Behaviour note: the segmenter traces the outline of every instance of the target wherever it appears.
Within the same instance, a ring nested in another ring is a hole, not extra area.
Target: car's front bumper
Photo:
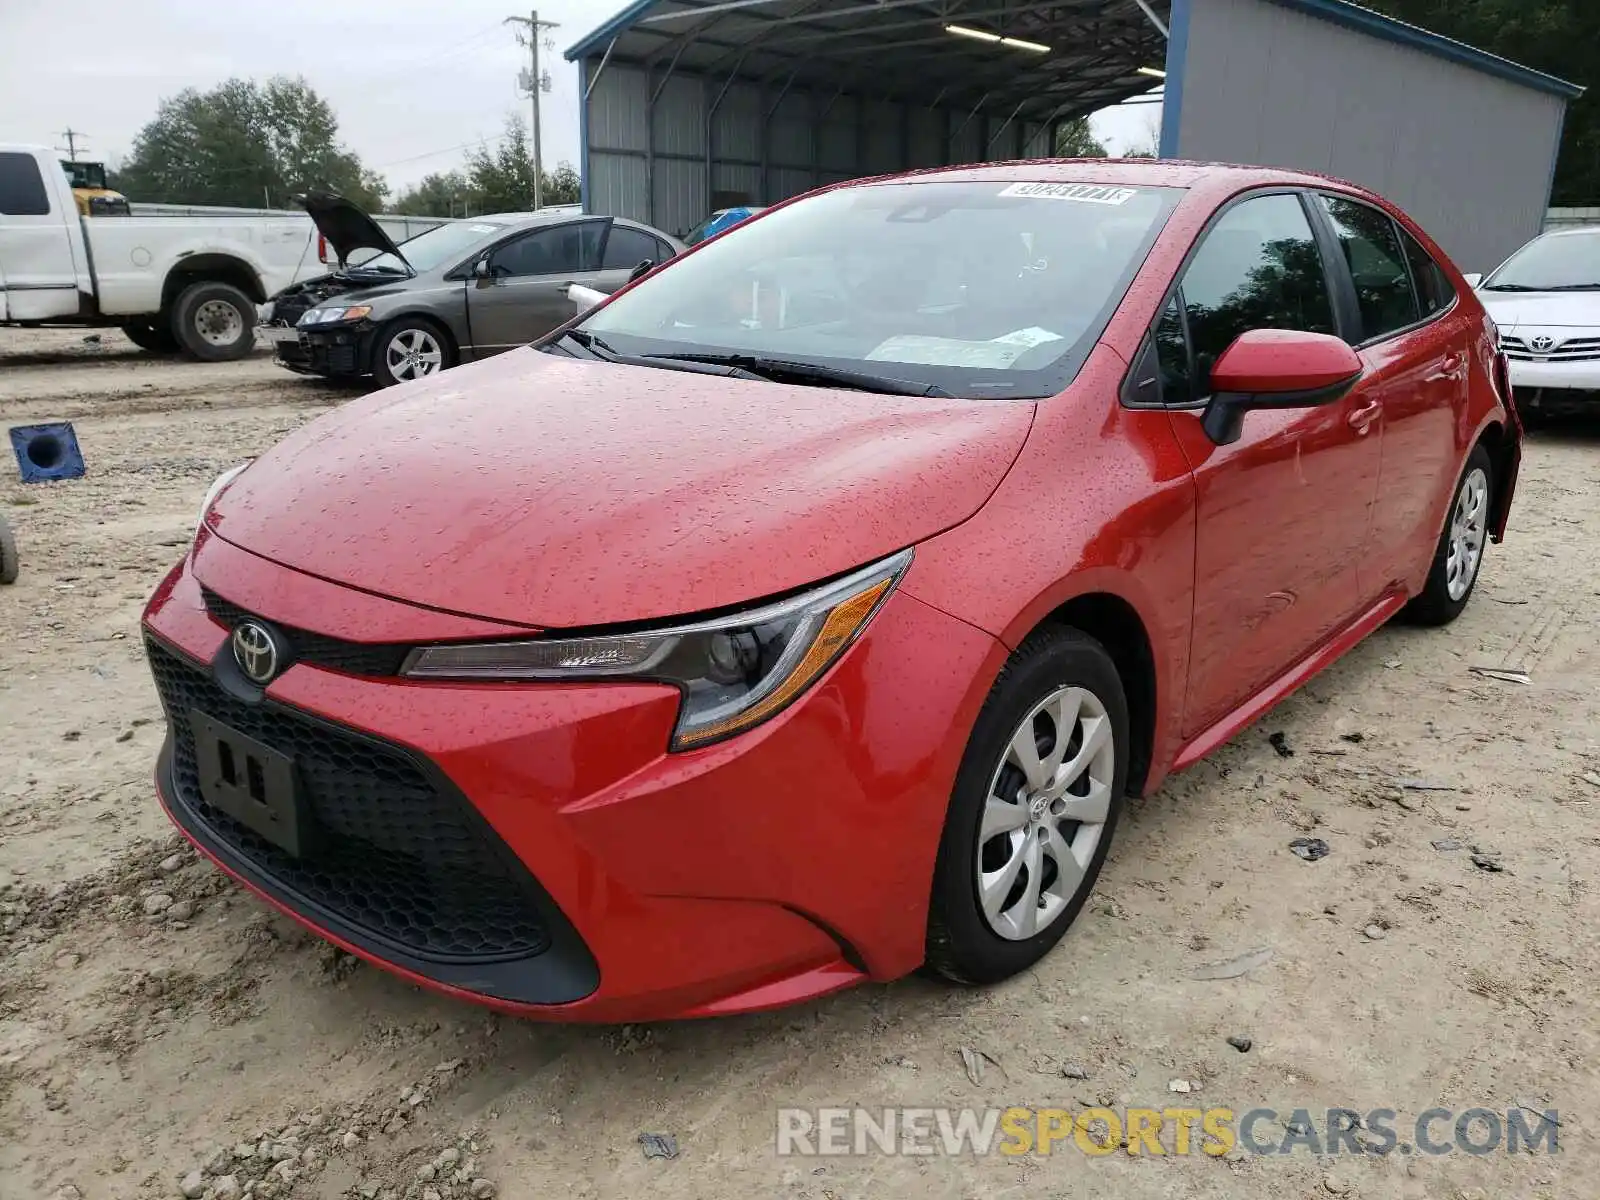
[[[754,731],[695,752],[667,754],[678,694],[663,685],[445,684],[359,676],[328,667],[321,649],[287,670],[258,695],[227,693],[227,625],[235,606],[273,621],[306,646],[485,636],[481,623],[416,609],[279,568],[207,534],[194,558],[175,568],[150,602],[144,621],[170,732],[156,778],[164,805],[176,824],[225,870],[325,937],[412,980],[511,1011],[555,1019],[646,1020],[762,1009],[821,995],[866,977],[893,979],[921,963],[932,865],[964,736],[1004,652],[992,638],[897,591],[858,642],[800,702]],[[310,807],[328,837],[300,862],[243,833],[198,797],[187,713],[194,709],[296,757]]]
[[[273,327],[263,330],[263,334],[274,346],[276,363],[298,373],[334,377],[355,377],[370,373],[370,348],[371,330],[364,325],[311,332]]]
[[[1527,357],[1527,352],[1507,352],[1507,363],[1513,387],[1517,389],[1553,389],[1592,392],[1600,392],[1600,359],[1571,359]]]

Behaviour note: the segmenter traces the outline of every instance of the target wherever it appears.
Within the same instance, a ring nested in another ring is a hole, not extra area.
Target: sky
[[[72,0],[69,4],[0,0],[0,141],[64,146],[68,127],[88,135],[78,156],[114,162],[127,154],[139,129],[154,116],[159,100],[190,86],[204,91],[233,76],[264,79],[275,74],[300,75],[336,109],[343,143],[400,189],[429,173],[458,167],[468,145],[499,136],[509,112],[529,113],[529,102],[516,83],[528,56],[503,18],[516,11],[503,0],[271,0],[265,5],[221,5],[210,0]],[[579,134],[577,69],[561,53],[624,6],[624,0],[541,0],[539,16],[560,26],[546,34],[555,48],[540,52],[554,89],[543,98],[543,151],[547,168],[565,159],[577,163]],[[1142,104],[1097,114],[1092,126],[1111,151],[1149,143],[1160,106]]]

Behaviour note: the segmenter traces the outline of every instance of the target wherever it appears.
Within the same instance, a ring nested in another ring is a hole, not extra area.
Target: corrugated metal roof
[[[1159,82],[1137,68],[1159,68],[1165,62],[1165,37],[1139,0],[658,0],[637,0],[565,52],[569,60],[601,58],[651,67],[660,78],[678,72],[826,89],[885,100],[979,110],[1021,120],[1073,116],[1152,90]],[[1163,24],[1172,0],[1144,0]]]
[[[598,58],[644,65],[668,77],[675,72],[839,89],[842,93],[933,105],[943,104],[1040,120],[1079,115],[1151,90],[1156,81],[1138,69],[1165,65],[1165,36],[1156,24],[1171,20],[1172,0],[638,0],[568,49],[567,60]],[[1583,88],[1341,0],[1272,0],[1277,3],[1534,88],[1572,98]],[[979,35],[951,32],[952,25]]]

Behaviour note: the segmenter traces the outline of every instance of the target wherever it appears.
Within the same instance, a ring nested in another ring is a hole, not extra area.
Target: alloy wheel
[[[1465,477],[1458,493],[1451,520],[1446,566],[1446,590],[1451,601],[1460,601],[1471,588],[1480,565],[1486,536],[1488,501],[1488,482],[1486,472],[1475,466]]]
[[[980,908],[991,931],[1008,940],[1030,939],[1057,921],[1083,885],[1109,815],[1117,758],[1114,729],[1104,702],[1087,688],[1059,687],[1034,706],[1017,726],[990,781],[978,839],[976,882]]]
[[[425,329],[409,328],[398,331],[386,346],[385,359],[389,374],[397,381],[418,379],[439,372],[443,363],[443,351],[437,338]]]

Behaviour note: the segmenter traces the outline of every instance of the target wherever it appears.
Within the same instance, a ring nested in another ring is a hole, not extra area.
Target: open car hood
[[[342,264],[356,251],[366,249],[390,253],[406,262],[398,246],[372,218],[352,202],[342,197],[323,192],[311,192],[301,198],[301,203]]]

